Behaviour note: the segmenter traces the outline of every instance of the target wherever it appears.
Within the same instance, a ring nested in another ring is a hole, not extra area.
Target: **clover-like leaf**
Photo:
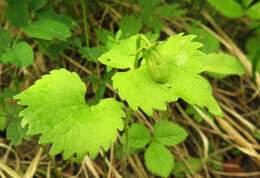
[[[131,125],[131,127],[127,130],[128,134],[129,146],[133,148],[143,148],[151,141],[152,137],[148,129],[143,125],[139,123],[138,123]],[[126,134],[125,133],[123,139],[125,139]]]
[[[184,128],[183,128],[177,124],[174,123],[169,121],[160,121],[156,123],[154,127],[154,139],[160,143],[164,145],[170,146],[174,146],[180,143],[185,140],[188,135]]]
[[[42,134],[39,143],[44,144],[53,143],[51,154],[54,155],[64,151],[64,159],[71,157],[75,152],[79,158],[82,158],[88,151],[93,159],[98,153],[101,146],[106,150],[108,150],[111,141],[115,141],[117,136],[117,129],[122,130],[123,126],[122,119],[125,115],[124,111],[122,110],[123,104],[112,99],[102,99],[99,104],[89,107],[85,102],[86,87],[77,74],[63,69],[50,71],[50,74],[45,75],[34,84],[26,90],[14,97],[16,99],[20,99],[19,104],[28,106],[19,115],[23,117],[22,126],[29,124],[28,134],[33,135],[38,134]]]
[[[164,177],[168,177],[171,172],[174,166],[174,158],[170,151],[162,145],[156,142],[152,142],[149,146],[144,155],[145,163],[145,164],[149,171],[150,171],[155,174]]]
[[[6,136],[10,141],[11,139],[11,144],[16,145],[20,145],[22,141],[23,138],[27,139],[31,138],[26,133],[28,129],[26,126],[26,128],[22,128],[21,125],[21,118],[13,118],[9,123],[7,128],[6,131]]]
[[[11,63],[12,64],[18,67],[31,65],[33,62],[34,56],[33,51],[31,47],[28,43],[24,42],[20,42],[12,46],[14,47],[7,50],[7,51],[0,56],[0,61],[1,61],[5,64]]]

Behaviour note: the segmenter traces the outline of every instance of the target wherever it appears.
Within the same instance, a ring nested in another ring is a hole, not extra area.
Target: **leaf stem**
[[[128,124],[130,123],[132,110],[129,108],[128,107],[127,113],[126,120],[125,118],[124,125],[124,134],[125,136],[123,144],[122,160],[122,165],[123,175],[127,176],[126,175],[126,163],[129,150],[129,146],[128,133]]]
[[[83,13],[83,19],[84,27],[85,37],[86,47],[89,48],[89,44],[88,29],[87,19],[86,10],[86,5],[85,0],[81,0],[81,5]]]
[[[14,41],[13,42],[12,47],[14,47],[20,37],[24,30],[24,28],[21,28],[18,33]]]
[[[139,34],[138,37],[144,41],[149,48],[151,45],[150,41],[147,39],[145,35],[141,34]]]
[[[53,167],[55,171],[55,175],[59,178],[61,177],[60,173],[57,167],[55,162],[49,153],[49,152],[45,146],[43,145],[41,145],[44,151],[47,155],[48,159],[50,160],[51,164]]]

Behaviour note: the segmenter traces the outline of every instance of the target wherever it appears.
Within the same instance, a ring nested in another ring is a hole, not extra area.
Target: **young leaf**
[[[137,110],[139,106],[146,114],[153,116],[152,108],[160,110],[167,110],[165,103],[175,101],[178,99],[178,96],[174,94],[174,90],[161,83],[155,82],[150,75],[148,70],[146,66],[142,66],[136,69],[125,72],[118,72],[112,77],[113,83],[113,88],[118,89],[120,97],[124,100],[127,100],[128,103],[133,110]]]
[[[227,0],[229,1],[223,0],[207,0],[209,4],[210,3],[213,6],[220,12],[224,15],[231,18],[237,18],[241,16],[242,16],[242,8],[239,3],[234,0]]]
[[[154,138],[155,140],[163,145],[172,146],[174,146],[180,143],[185,140],[188,135],[188,134],[185,130],[185,129],[180,126],[179,125],[169,121],[160,121],[156,123],[154,127]]]
[[[68,27],[65,25],[57,21],[41,19],[32,23],[24,28],[24,32],[30,36],[36,38],[47,40],[58,39],[65,41],[66,41],[67,38],[71,36],[71,33]]]
[[[217,73],[219,74],[232,75],[236,74],[237,75],[242,75],[244,72],[244,68],[242,64],[234,57],[230,55],[226,54],[222,54],[212,53],[204,58],[202,61],[202,65],[203,65],[205,70],[209,72]]]
[[[128,16],[124,16],[120,22],[119,28],[122,30],[122,38],[126,38],[131,36],[134,35],[138,34],[141,29],[142,25],[142,21],[141,19],[137,19],[132,15]],[[132,25],[129,25],[130,24]]]
[[[203,107],[207,107],[210,113],[211,113],[220,117],[224,117],[221,109],[212,95],[212,89],[209,83],[206,79],[199,75],[191,72],[180,70],[172,70],[172,74],[170,80],[169,78],[169,83],[172,87],[174,94],[178,96],[190,104],[194,104],[199,106],[203,108]]]
[[[185,175],[190,175],[191,173],[189,169],[185,166],[184,161],[178,161],[175,165],[172,172],[173,172],[174,176],[175,176],[179,178],[183,178],[187,176]],[[193,172],[194,173],[195,173],[199,172],[202,168],[202,164],[200,159],[199,158],[195,158],[189,157],[191,158],[187,158],[186,161],[189,165]]]
[[[26,4],[25,0],[8,0],[8,6],[6,12],[7,17],[10,21],[12,25],[19,28],[24,26],[27,22],[29,19],[29,15],[27,7],[27,2]]]
[[[67,159],[76,153],[78,158],[82,158],[88,151],[92,158],[95,158],[102,146],[106,152],[110,145],[110,141],[115,141],[117,137],[117,129],[122,130],[123,127],[122,117],[126,116],[122,109],[123,104],[112,99],[102,99],[99,104],[90,107],[85,104],[86,87],[77,74],[63,69],[50,71],[50,74],[45,75],[33,85],[13,98],[20,99],[19,104],[29,106],[19,114],[23,117],[22,126],[29,124],[29,128],[28,133],[32,135],[38,134],[42,134],[39,143],[42,144],[53,143],[51,154],[54,155],[64,151],[64,159]]]
[[[137,48],[136,39],[137,41],[137,36],[133,36],[124,40],[120,40],[118,45],[113,48],[98,58],[99,61],[104,64],[115,68],[124,69],[129,68],[133,68],[135,63],[135,55]]]
[[[152,108],[162,110],[166,110],[165,103],[175,101],[180,97],[189,103],[198,105],[202,107],[206,107],[214,114],[222,116],[222,112],[212,95],[212,90],[207,80],[197,74],[204,70],[200,61],[206,55],[197,49],[203,45],[200,43],[190,41],[196,36],[190,35],[182,37],[183,33],[169,38],[164,42],[156,46],[156,50],[160,51],[162,58],[159,59],[164,60],[168,68],[164,69],[169,71],[169,76],[167,80],[168,85],[157,82],[151,77],[146,65],[142,64],[139,68],[125,72],[117,72],[112,79],[114,88],[117,88],[122,99],[126,99],[131,107],[135,110],[139,107],[145,111],[148,115],[152,115]],[[123,54],[116,62],[123,61]],[[111,61],[114,61],[115,58],[111,55]],[[104,64],[110,65],[108,62]],[[118,46],[114,48],[118,49]],[[121,63],[122,66],[125,63]],[[118,67],[114,65],[112,67]]]
[[[34,62],[33,61],[34,56],[33,51],[29,44],[25,42],[20,42],[16,44],[15,45],[12,49],[11,49],[7,51],[1,56],[0,57],[0,61],[1,61],[5,64],[11,63],[12,64],[18,67],[25,66],[25,67],[30,65]]]
[[[246,14],[250,17],[254,19],[260,19],[260,2],[256,3],[253,5],[248,9],[247,8]]]
[[[10,44],[12,40],[12,38],[10,32],[7,30],[0,28],[0,55],[1,53],[2,52],[6,50],[6,49],[10,48]]]
[[[149,171],[150,171],[154,174],[159,175],[157,176],[167,177],[170,175],[171,171],[174,166],[174,158],[170,151],[166,148],[160,144],[156,142],[152,142],[149,146],[144,155],[145,163],[145,164]]]
[[[129,146],[133,148],[143,148],[151,141],[152,137],[149,131],[144,125],[137,123],[132,125],[131,126],[128,130],[128,134]],[[125,139],[125,133],[123,138]]]
[[[197,36],[193,35],[189,35],[183,36],[183,33],[181,33],[170,37],[161,44],[157,46],[162,55],[169,64],[169,68],[174,68],[178,70],[189,71],[193,73],[199,73],[203,71],[200,61],[200,60],[206,55],[197,49],[202,48],[203,44],[202,43],[191,41]]]
[[[21,143],[23,138],[28,139],[29,137],[26,133],[28,129],[26,126],[26,128],[22,128],[21,125],[21,118],[13,118],[9,123],[7,127],[6,134],[7,138],[11,140],[11,144],[16,145],[20,145]]]

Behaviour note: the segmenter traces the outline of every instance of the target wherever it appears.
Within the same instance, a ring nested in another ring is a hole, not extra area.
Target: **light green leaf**
[[[67,38],[71,36],[71,33],[68,27],[65,25],[57,21],[41,19],[32,23],[24,28],[25,33],[32,37],[46,40],[59,39],[65,41],[66,41]]]
[[[29,137],[26,133],[28,129],[27,127],[22,129],[21,124],[22,119],[20,118],[13,118],[9,123],[7,127],[6,134],[7,138],[11,140],[11,144],[16,145],[20,145],[22,141],[23,138],[28,139]]]
[[[144,60],[139,68],[125,72],[117,72],[112,79],[114,88],[118,89],[120,97],[128,102],[128,103],[132,109],[137,110],[139,106],[146,114],[152,116],[152,109],[166,110],[165,103],[176,101],[179,97],[191,104],[195,104],[201,107],[207,107],[211,113],[215,114],[222,117],[222,112],[220,108],[212,95],[212,90],[210,85],[206,79],[199,75],[204,69],[201,61],[206,55],[197,49],[203,45],[200,43],[191,41],[195,36],[193,35],[183,36],[183,33],[169,38],[164,42],[160,43],[155,47],[162,56],[161,60],[165,60],[166,66],[168,67],[164,69],[169,71],[169,75],[167,79],[167,83],[159,83],[152,78],[150,73]],[[110,60],[117,64],[112,67],[121,68],[131,65],[123,59],[128,59],[122,55],[116,57],[117,51],[113,51],[114,57],[111,55]],[[119,45],[114,48],[120,50],[123,48]],[[104,64],[109,65],[109,62],[105,63]],[[111,51],[107,52],[111,54]]]
[[[144,125],[137,123],[136,124],[132,124],[130,128],[127,130],[128,134],[128,138],[129,146],[133,148],[143,148],[151,141],[152,137],[149,131]],[[125,139],[125,135],[126,137],[125,133],[123,138]]]
[[[179,178],[183,178],[187,176],[185,175],[190,175],[191,173],[189,169],[185,166],[184,161],[178,161],[175,165],[172,172],[173,172],[174,176],[178,177]],[[185,160],[189,165],[189,166],[192,170],[194,174],[195,173],[199,172],[202,168],[202,164],[200,159],[198,158],[194,158],[190,157]]]
[[[142,25],[142,20],[140,19],[136,19],[133,15],[127,16],[128,15],[124,16],[120,22],[119,28],[122,30],[122,38],[126,38],[131,36],[134,35],[135,35],[140,32]],[[132,25],[129,25],[130,24]]]
[[[172,88],[168,88],[165,84],[161,84],[154,81],[151,77],[148,70],[147,70],[146,66],[142,66],[137,69],[124,72],[118,72],[112,77],[113,83],[113,88],[118,89],[120,97],[124,100],[127,100],[128,103],[133,110],[137,110],[139,106],[145,113],[151,116],[153,115],[152,108],[160,110],[167,110],[165,103],[168,102],[175,101],[178,99],[177,95],[171,94],[173,93]]]
[[[12,40],[12,38],[10,32],[7,30],[0,28],[0,55],[1,53],[1,52],[6,50],[6,49],[10,48],[10,44]]]
[[[152,142],[149,146],[144,155],[145,160],[145,164],[149,171],[150,171],[154,174],[159,175],[157,176],[167,177],[169,176],[174,166],[174,158],[170,151],[166,148],[160,144],[155,142]]]
[[[208,32],[200,28],[192,28],[192,31],[191,29],[190,33],[195,35],[199,38],[197,38],[193,41],[197,41],[203,43],[204,45],[200,50],[206,53],[211,53],[215,52],[220,48],[220,44],[219,40],[212,35]]]
[[[172,87],[173,94],[178,96],[187,102],[187,103],[197,105],[203,108],[203,107],[207,107],[209,111],[209,112],[220,117],[224,117],[221,109],[212,95],[212,89],[209,83],[206,79],[199,75],[192,72],[184,71],[186,70],[175,69],[173,68],[171,72],[173,73],[170,76],[169,83]]]
[[[180,7],[180,4],[172,4],[170,5],[160,6],[155,9],[155,11],[159,16],[163,16],[175,18],[179,18],[184,16],[185,12],[184,10],[180,8],[181,9],[177,9]]]
[[[86,87],[77,74],[63,69],[50,71],[50,74],[45,75],[34,84],[26,90],[14,97],[16,99],[20,99],[19,104],[29,106],[19,114],[23,117],[22,126],[29,124],[29,129],[28,133],[32,135],[42,134],[39,143],[42,144],[53,143],[51,154],[54,155],[58,154],[64,151],[64,159],[67,159],[76,153],[78,158],[82,158],[88,152],[93,159],[98,153],[102,146],[106,152],[108,150],[111,141],[115,141],[117,137],[117,129],[122,130],[123,126],[122,118],[125,114],[122,108],[123,104],[112,99],[102,99],[99,104],[90,107],[85,104]]]
[[[257,3],[253,5],[248,9],[247,8],[246,14],[250,17],[254,19],[260,19],[260,2]]]
[[[25,42],[20,42],[16,44],[15,45],[12,49],[11,49],[7,51],[1,56],[0,57],[0,61],[1,61],[5,64],[11,63],[12,64],[18,67],[24,66],[28,66],[32,64],[34,56],[33,51],[29,44]]]
[[[220,12],[224,15],[231,18],[237,18],[241,16],[242,16],[242,8],[239,3],[238,3],[234,0],[207,0],[209,4],[210,3],[213,6]]]
[[[132,37],[122,40],[120,40],[118,44],[110,50],[98,58],[98,61],[104,64],[112,67],[121,69],[132,68],[134,67],[135,59],[137,47],[136,40],[137,42],[137,36],[132,36]]]
[[[202,61],[205,71],[217,73],[219,74],[232,75],[236,74],[237,75],[242,75],[244,72],[244,68],[242,64],[234,57],[230,55],[226,54],[222,54],[212,53],[204,58]]]
[[[29,0],[28,5],[29,9],[36,11],[40,9],[46,4],[48,0]]]
[[[155,140],[163,145],[172,146],[174,146],[184,141],[188,135],[188,134],[185,130],[185,129],[180,126],[179,125],[169,121],[160,121],[156,123],[154,127],[154,138]]]
[[[183,32],[174,36],[169,37],[166,41],[159,45],[158,44],[158,49],[160,52],[162,56],[164,56],[165,60],[167,60],[170,66],[184,71],[185,70],[196,73],[199,73],[203,71],[200,61],[200,60],[206,55],[197,49],[203,46],[203,44],[201,43],[191,41],[197,36],[193,35],[189,35],[183,36]]]
[[[7,17],[13,26],[18,27],[18,28],[22,27],[26,24],[29,19],[29,15],[27,7],[27,2],[26,4],[25,0],[9,0],[8,2],[8,6],[6,12]]]

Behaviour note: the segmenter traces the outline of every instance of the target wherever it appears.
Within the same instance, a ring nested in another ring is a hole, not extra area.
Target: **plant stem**
[[[150,41],[147,39],[145,35],[141,34],[137,36],[144,41],[149,48],[151,45]]]
[[[51,164],[53,167],[55,171],[55,175],[59,178],[61,178],[60,172],[59,171],[57,167],[55,162],[49,153],[47,149],[44,145],[41,145],[44,151],[47,155],[48,159],[50,160]]]
[[[24,30],[24,28],[21,28],[18,33],[12,45],[12,47],[14,47],[20,37]]]
[[[84,27],[85,37],[86,47],[89,48],[89,44],[88,31],[87,17],[86,12],[86,5],[85,0],[81,0],[81,5],[83,13],[83,19]]]
[[[131,119],[131,114],[132,112],[130,108],[128,108],[127,114],[124,124],[124,134],[125,136],[123,144],[122,162],[122,165],[123,175],[127,176],[126,175],[126,163],[129,150],[129,146],[128,133],[128,125]]]

